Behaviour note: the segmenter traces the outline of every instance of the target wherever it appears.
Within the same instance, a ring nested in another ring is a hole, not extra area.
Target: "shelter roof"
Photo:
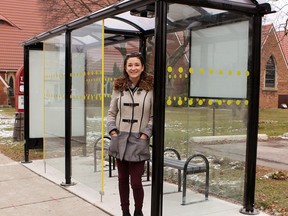
[[[41,4],[40,0],[24,0],[26,1],[18,0],[1,0],[0,15],[0,70],[9,70],[16,71],[23,63],[23,47],[21,46],[21,42],[30,38],[35,35],[40,33],[46,30],[44,25],[40,8]]]
[[[24,45],[27,45],[42,41],[55,35],[58,35],[68,30],[74,30],[93,23],[93,29],[97,28],[101,29],[102,22],[100,21],[105,20],[105,42],[110,43],[108,42],[122,41],[126,39],[153,34],[155,27],[154,15],[155,9],[155,0],[125,0],[121,2],[97,11],[55,28],[41,34],[24,42]],[[203,24],[199,23],[199,19],[209,22],[212,20],[205,20],[205,17],[210,18],[225,11],[231,11],[240,12],[243,14],[270,13],[271,9],[269,4],[259,6],[259,4],[264,3],[264,0],[228,0],[207,0],[200,3],[192,1],[182,0],[168,1],[166,2],[170,2],[169,8],[168,25],[168,30],[175,28],[181,28],[181,21],[183,24],[183,20],[187,20],[193,27]],[[90,30],[87,28],[86,34],[83,30],[80,35],[74,35],[80,43],[87,44],[100,42],[101,38],[89,35]],[[179,11],[183,11],[180,14]]]

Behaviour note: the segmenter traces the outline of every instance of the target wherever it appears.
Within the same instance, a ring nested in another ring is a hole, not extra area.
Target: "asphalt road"
[[[257,152],[257,165],[261,165],[279,170],[288,170],[288,139],[279,138],[275,139],[270,139],[263,141],[258,141]],[[214,155],[230,158],[234,160],[245,161],[246,149],[246,141],[229,141],[221,142],[217,142],[193,143],[193,147],[196,151],[205,152],[209,154]]]

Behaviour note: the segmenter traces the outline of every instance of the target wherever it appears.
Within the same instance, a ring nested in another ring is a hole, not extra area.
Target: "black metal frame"
[[[70,97],[72,90],[72,79],[70,75],[72,72],[72,62],[71,41],[71,31],[67,31],[65,35],[65,181],[64,185],[71,185],[72,167],[71,141],[72,133],[72,102]]]
[[[30,89],[29,88],[29,51],[32,50],[43,50],[43,44],[38,42],[38,43],[29,46],[25,46],[24,49],[24,100],[24,149],[24,162],[30,162],[29,159],[29,149],[38,148],[42,148],[43,146],[43,138],[30,138],[29,130],[30,126],[30,122],[29,121],[30,117],[30,113],[29,102],[30,101],[29,96]]]
[[[246,155],[245,166],[246,168],[245,177],[244,194],[243,207],[239,212],[246,214],[258,214],[258,211],[254,208],[255,196],[256,165],[257,157],[257,149],[258,131],[259,109],[259,101],[260,79],[260,74],[261,70],[260,66],[261,56],[261,26],[262,20],[261,16],[255,16],[250,23],[249,31],[252,44],[250,44],[252,48],[251,53],[251,58],[249,63],[250,77],[248,81],[248,98],[249,102],[248,109],[247,139],[246,146]]]
[[[248,117],[246,153],[245,188],[244,194],[243,207],[240,212],[244,214],[254,214],[258,212],[254,207],[256,165],[257,147],[257,137],[258,129],[257,125],[259,113],[258,107],[259,103],[260,67],[261,33],[261,20],[263,15],[271,12],[270,4],[261,4],[249,5],[233,2],[228,3],[224,0],[197,0],[193,1],[181,0],[134,0],[118,4],[103,10],[91,14],[56,28],[24,42],[24,77],[25,83],[24,104],[25,130],[24,128],[25,144],[24,151],[25,161],[29,163],[29,150],[33,142],[39,142],[29,138],[29,49],[43,49],[42,44],[39,42],[61,33],[66,33],[65,38],[66,42],[65,79],[65,179],[65,185],[71,185],[71,100],[70,96],[71,90],[71,79],[70,75],[71,69],[71,31],[108,17],[112,17],[117,14],[150,4],[155,3],[156,12],[155,21],[155,30],[150,30],[144,33],[140,27],[138,32],[113,31],[107,28],[107,32],[116,33],[124,35],[124,40],[136,38],[140,39],[140,51],[145,51],[145,41],[148,35],[155,35],[154,77],[156,85],[154,87],[154,97],[158,99],[154,101],[154,116],[153,143],[158,143],[153,148],[152,156],[153,164],[152,174],[151,213],[152,216],[161,216],[163,205],[163,172],[164,140],[165,106],[166,74],[166,56],[162,53],[166,53],[167,13],[168,3],[180,3],[202,7],[207,7],[242,13],[252,17],[253,22],[250,22],[250,31],[252,39],[251,49],[252,51],[249,66],[251,73],[248,84],[248,98],[250,102],[248,108]],[[107,44],[117,42],[117,37],[106,39]]]

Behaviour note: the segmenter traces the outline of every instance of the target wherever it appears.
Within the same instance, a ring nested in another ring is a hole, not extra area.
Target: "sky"
[[[270,4],[273,10],[277,12],[269,15],[265,15],[263,19],[264,24],[272,23],[272,21],[274,25],[277,30],[284,30],[285,25],[288,18],[288,0],[267,0],[266,2]]]

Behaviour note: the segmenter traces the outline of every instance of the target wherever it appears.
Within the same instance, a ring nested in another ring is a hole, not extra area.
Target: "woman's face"
[[[144,64],[143,66],[139,58],[135,57],[130,57],[127,61],[126,67],[125,69],[130,79],[133,83],[137,82],[140,78],[141,73],[144,71]]]

